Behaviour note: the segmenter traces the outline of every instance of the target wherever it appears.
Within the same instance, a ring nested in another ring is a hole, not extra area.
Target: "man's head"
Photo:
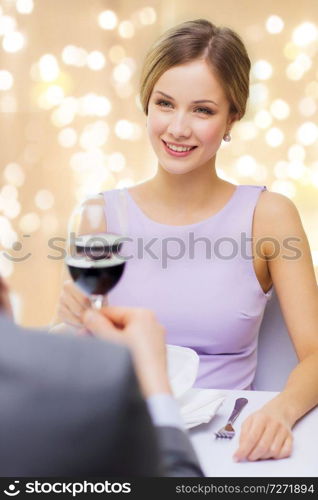
[[[6,314],[12,317],[13,316],[12,309],[9,297],[9,290],[7,285],[1,276],[0,277],[0,314]]]

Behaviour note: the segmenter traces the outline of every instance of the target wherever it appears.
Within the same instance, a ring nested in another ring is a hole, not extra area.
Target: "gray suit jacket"
[[[124,347],[89,337],[77,337],[70,335],[57,335],[19,328],[6,318],[0,317],[0,476],[7,476],[182,476],[203,476],[202,472],[187,435],[179,429],[153,426],[144,401],[140,393],[129,353]]]

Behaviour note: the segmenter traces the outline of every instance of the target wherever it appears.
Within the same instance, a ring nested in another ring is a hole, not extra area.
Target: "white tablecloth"
[[[191,430],[190,435],[192,443],[196,451],[205,474],[210,477],[318,477],[318,408],[314,409],[297,422],[293,430],[294,438],[292,456],[286,459],[276,460],[265,460],[253,462],[234,462],[232,457],[238,445],[240,426],[250,413],[258,409],[275,395],[275,392],[259,391],[224,391],[226,399],[216,415],[209,424],[203,424]],[[233,440],[223,439],[215,439],[214,432],[224,425],[232,410],[236,397],[246,397],[249,401],[236,421],[234,425],[237,432]]]

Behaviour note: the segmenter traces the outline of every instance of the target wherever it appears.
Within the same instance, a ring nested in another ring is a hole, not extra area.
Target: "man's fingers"
[[[123,338],[117,330],[109,320],[104,316],[93,309],[89,309],[84,312],[82,319],[85,326],[90,331],[95,335],[103,339],[123,343]]]
[[[156,320],[153,312],[147,309],[140,308],[136,308],[113,306],[107,306],[107,308],[103,309],[103,314],[109,318],[112,322],[119,326],[125,326],[129,322],[134,319],[134,320],[141,319],[142,321],[151,320]]]

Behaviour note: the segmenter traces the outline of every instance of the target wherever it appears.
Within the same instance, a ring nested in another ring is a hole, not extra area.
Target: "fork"
[[[221,428],[218,432],[215,433],[215,437],[218,438],[228,438],[230,439],[234,437],[235,433],[235,431],[233,427],[233,424],[241,412],[244,407],[248,402],[249,401],[245,398],[240,398],[236,399],[234,407],[232,412],[225,426]]]

